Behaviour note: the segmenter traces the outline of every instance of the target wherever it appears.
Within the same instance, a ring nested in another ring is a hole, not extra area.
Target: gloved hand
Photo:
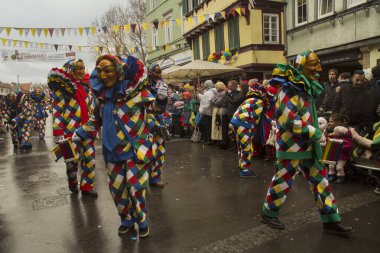
[[[324,134],[322,134],[320,138],[319,138],[317,142],[320,143],[326,143],[326,138]]]
[[[71,138],[71,139],[73,142],[77,142],[81,141],[81,137],[76,134],[76,132],[74,132],[74,133]]]
[[[167,84],[166,84],[162,81],[158,81],[156,88],[157,88],[157,98],[161,100],[163,100],[167,98],[168,94],[168,88]]]

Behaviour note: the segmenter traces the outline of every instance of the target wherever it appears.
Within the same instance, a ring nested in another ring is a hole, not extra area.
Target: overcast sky
[[[125,5],[129,0],[27,0],[0,0],[0,27],[44,28],[89,27],[97,18],[99,19],[107,9],[113,5],[120,4]],[[0,58],[0,81],[5,82],[17,82],[17,75],[19,75],[20,82],[46,83],[47,72],[53,67],[58,67],[62,66],[64,62],[57,61],[53,62],[3,62]],[[73,45],[87,45],[88,38],[84,33],[82,37],[78,35],[53,37],[45,38],[43,34],[39,38],[37,35],[33,37],[30,32],[29,35],[20,37],[17,31],[12,29],[11,35],[7,36],[6,31],[0,32],[0,38],[56,44]],[[77,56],[85,60],[89,70],[93,69],[94,65],[90,53],[84,53],[76,52]],[[1,52],[17,49],[20,53],[27,52],[36,52],[36,49],[27,49],[24,47],[4,47],[0,41],[0,50]],[[48,52],[43,49],[42,52]]]

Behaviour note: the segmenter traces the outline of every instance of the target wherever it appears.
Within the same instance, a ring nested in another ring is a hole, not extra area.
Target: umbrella
[[[172,65],[172,66],[168,68],[163,70],[161,75],[163,79],[164,79],[166,83],[172,83],[179,82],[183,81],[184,78],[178,78],[174,75],[170,74],[175,70],[176,70],[181,66],[177,65]]]
[[[173,76],[177,78],[188,78],[193,79],[197,78],[198,80],[198,85],[200,82],[200,77],[212,76],[227,73],[234,72],[243,71],[243,69],[238,68],[216,63],[200,60],[196,60],[194,61],[189,63],[185,65],[173,70],[166,74]]]

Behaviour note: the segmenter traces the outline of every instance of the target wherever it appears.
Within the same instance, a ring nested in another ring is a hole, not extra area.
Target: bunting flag
[[[136,28],[136,24],[131,24],[131,28],[132,32],[135,32]]]
[[[6,39],[2,38],[1,37],[2,45],[5,46],[5,43],[8,41]]]
[[[154,21],[153,22],[154,27],[157,31],[158,28],[158,24],[160,23],[156,20]]]
[[[79,27],[81,28],[78,28],[78,31],[81,37],[82,37],[83,32],[84,28],[83,27]]]
[[[21,37],[23,35],[24,29],[23,28],[19,28],[18,30]]]
[[[113,28],[114,32],[117,33],[118,33],[119,29],[119,26],[118,25],[114,25]]]
[[[94,35],[96,31],[96,27],[91,27],[90,30],[91,34]]]
[[[124,28],[126,32],[129,32],[131,30],[131,26],[128,24],[129,25],[125,25]]]
[[[38,37],[40,37],[42,33],[43,28],[42,30],[42,28],[37,28],[37,33]]]
[[[32,28],[30,29],[33,37],[35,36],[37,29],[36,28]]]
[[[90,28],[91,27],[88,27],[84,28],[86,35],[89,36]]]
[[[46,38],[47,36],[47,35],[49,31],[49,29],[48,28],[44,28],[43,31]]]
[[[107,27],[102,27],[103,32],[106,33],[107,33]]]
[[[10,35],[11,29],[12,28],[8,27],[6,28],[5,29],[8,37]]]
[[[205,16],[203,15],[198,15],[199,22],[201,23],[205,22]]]
[[[72,49],[72,45],[68,45],[69,51],[73,50]]]
[[[60,29],[62,37],[64,36],[66,29],[64,28],[62,28]]]
[[[180,26],[182,22],[180,18],[177,18],[176,21],[177,25]],[[157,29],[157,28],[156,27],[156,29]]]
[[[236,8],[235,11],[241,16],[242,15],[241,12],[241,8]]]
[[[49,28],[48,30],[51,37],[52,37],[53,33],[54,33],[54,29],[53,28]],[[45,36],[46,36],[46,35],[45,34]]]

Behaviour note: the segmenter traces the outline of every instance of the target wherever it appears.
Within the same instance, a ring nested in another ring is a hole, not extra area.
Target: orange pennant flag
[[[78,28],[79,33],[82,38],[82,36],[84,28],[83,27],[79,27],[81,28]]]
[[[96,27],[90,27],[90,31],[92,35],[94,35],[96,31]]]
[[[8,36],[9,36],[12,28],[8,27],[5,28],[7,35]]]
[[[49,29],[47,28],[43,28],[43,31],[46,38],[47,36],[47,35],[49,31]]]
[[[35,36],[37,29],[35,28],[31,28],[31,33],[33,37]]]

